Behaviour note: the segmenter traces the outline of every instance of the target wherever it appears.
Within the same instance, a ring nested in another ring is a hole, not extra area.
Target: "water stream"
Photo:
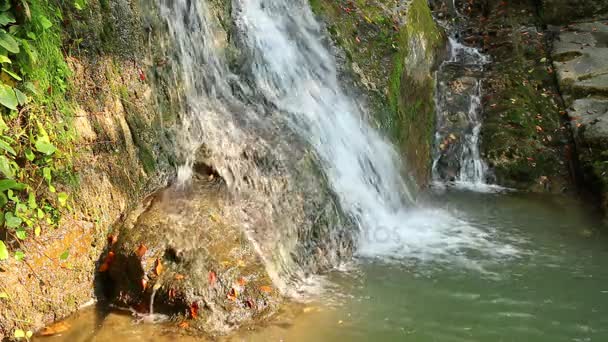
[[[560,197],[537,197],[512,193],[484,194],[454,191],[416,199],[402,176],[404,166],[392,145],[368,124],[365,105],[348,96],[338,81],[335,59],[323,44],[322,31],[305,0],[233,0],[233,18],[238,29],[237,38],[243,49],[243,68],[237,73],[228,67],[222,37],[205,1],[157,0],[177,49],[176,56],[183,69],[179,77],[183,82],[188,105],[183,120],[182,150],[185,164],[180,171],[180,181],[187,183],[195,152],[205,143],[216,148],[208,151],[210,162],[232,187],[238,188],[246,165],[241,164],[242,145],[266,143],[247,134],[253,130],[270,140],[278,130],[279,137],[291,136],[279,130],[285,126],[308,144],[320,161],[324,173],[343,210],[359,225],[361,237],[355,262],[323,278],[322,292],[312,293],[308,302],[289,305],[267,326],[241,332],[228,339],[259,341],[279,340],[298,341],[369,340],[438,341],[608,341],[608,242],[596,233],[600,225],[584,207]],[[451,79],[461,83],[465,104],[462,146],[453,180],[483,184],[485,169],[478,150],[480,81],[476,74],[485,56],[452,40],[452,58],[441,68],[455,73],[465,64],[465,73]],[[92,307],[68,321],[72,328],[61,336],[50,337],[48,341],[187,341],[201,339],[184,335],[175,324],[136,324],[130,315],[120,312],[99,316]],[[450,103],[437,100],[441,110]]]
[[[482,112],[481,100],[483,68],[491,60],[476,48],[464,45],[461,41],[462,29],[457,21],[465,20],[458,12],[455,0],[453,5],[453,14],[457,20],[440,22],[449,34],[449,58],[441,64],[437,73],[436,109],[437,115],[437,128],[435,138],[435,149],[433,165],[433,177],[435,182],[442,183],[452,183],[458,186],[483,190],[488,182],[487,166],[483,160],[480,151],[480,135],[482,124]]]

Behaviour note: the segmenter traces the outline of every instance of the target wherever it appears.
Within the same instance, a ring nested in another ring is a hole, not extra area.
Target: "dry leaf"
[[[158,276],[162,273],[163,269],[163,267],[160,259],[156,259],[155,272],[156,275]]]
[[[141,258],[145,255],[147,251],[147,247],[143,244],[142,244],[137,248],[136,253],[136,255],[140,258]]]
[[[268,293],[272,292],[272,287],[267,285],[262,285],[264,286],[260,286],[259,288],[261,292]]]
[[[217,279],[216,273],[212,271],[210,271],[208,276],[208,280],[210,285],[214,285],[216,283]]]
[[[70,325],[68,323],[64,322],[58,322],[53,324],[52,324],[42,329],[42,330],[39,334],[42,336],[50,336],[58,334],[66,331],[70,329]]]
[[[196,319],[198,317],[198,313],[199,307],[197,302],[195,302],[191,304],[189,310],[190,308],[190,316],[192,319]]]

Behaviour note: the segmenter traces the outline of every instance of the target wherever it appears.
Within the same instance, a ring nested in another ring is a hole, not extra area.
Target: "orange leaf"
[[[198,317],[198,313],[199,307],[197,302],[193,302],[195,303],[192,303],[189,309],[190,309],[190,315],[192,319],[196,319]]]
[[[141,258],[145,255],[147,251],[147,247],[143,244],[142,244],[137,248],[136,252],[135,252],[138,257]]]
[[[233,301],[237,301],[236,300],[238,296],[238,292],[235,288],[231,288],[231,289],[227,295],[228,298]]]
[[[160,259],[156,259],[156,263],[155,270],[156,275],[158,276],[162,273],[163,269],[162,263],[161,263]]]
[[[189,327],[189,326],[188,322],[184,321],[180,323],[179,323],[178,327],[184,329]]]
[[[64,322],[59,322],[48,326],[43,329],[40,333],[41,336],[50,336],[58,334],[66,331],[70,329],[70,325]]]
[[[240,277],[237,281],[238,285],[243,286],[245,286],[246,282],[246,280],[242,277]]]
[[[210,271],[208,276],[209,282],[210,285],[214,285],[216,283],[217,279],[216,273],[212,271]]]
[[[100,273],[107,272],[109,268],[109,264],[105,263],[103,263],[99,268],[98,270]]]
[[[260,286],[259,288],[261,292],[268,293],[272,292],[272,287],[267,285],[263,285],[265,286]]]
[[[174,279],[177,280],[182,280],[186,277],[184,275],[180,274],[175,274]]]

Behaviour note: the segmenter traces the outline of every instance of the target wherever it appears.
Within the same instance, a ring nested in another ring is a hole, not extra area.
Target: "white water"
[[[367,123],[365,109],[353,99],[348,97],[340,86],[334,58],[322,43],[322,31],[315,19],[306,0],[233,0],[233,15],[248,56],[247,63],[254,90],[249,89],[240,77],[231,73],[221,55],[222,48],[215,44],[213,22],[203,1],[161,0],[164,4],[162,13],[178,46],[189,107],[184,118],[184,143],[186,155],[192,155],[201,142],[211,140],[223,153],[211,154],[212,163],[224,177],[239,171],[232,163],[237,160],[235,144],[248,144],[235,122],[260,125],[271,119],[256,110],[257,106],[245,102],[233,92],[247,95],[252,102],[259,93],[278,111],[278,117],[287,121],[292,129],[308,142],[322,163],[323,169],[344,211],[354,218],[361,230],[359,253],[364,256],[402,257],[420,260],[462,260],[462,250],[472,248],[497,257],[514,254],[514,249],[502,249],[493,241],[492,234],[474,227],[442,210],[416,208],[414,198],[403,177],[402,162],[393,147]],[[188,171],[187,164],[180,174],[187,179]]]
[[[463,131],[458,144],[461,144],[459,159],[460,168],[453,182],[457,187],[484,192],[494,191],[497,187],[487,184],[487,173],[488,167],[481,157],[480,148],[480,134],[482,125],[481,86],[481,80],[477,77],[472,91],[468,96],[469,107],[466,113],[469,129]],[[468,67],[481,68],[485,65],[490,62],[489,56],[483,54],[476,48],[466,46],[461,43],[454,37],[449,37],[450,57],[447,61],[443,62],[438,73],[443,73],[445,68],[451,65],[456,65],[462,68]],[[448,104],[437,101],[436,105],[439,115],[444,115],[450,112],[450,108],[445,108]],[[440,183],[445,180],[438,179],[438,173],[435,169],[442,152],[440,151],[436,156],[433,164],[435,183]],[[445,137],[438,134],[436,136],[436,144],[438,149]],[[446,121],[438,117],[439,122]]]

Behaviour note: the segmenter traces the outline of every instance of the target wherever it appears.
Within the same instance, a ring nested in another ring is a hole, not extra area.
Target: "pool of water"
[[[476,250],[475,244],[444,255],[434,253],[432,258],[420,258],[418,253],[363,253],[348,265],[316,280],[320,290],[309,295],[308,302],[289,304],[270,322],[263,326],[238,332],[225,340],[244,341],[370,341],[518,341],[608,341],[608,242],[602,222],[593,211],[574,200],[559,196],[546,196],[515,193],[479,193],[463,191],[449,191],[429,197],[432,207],[484,233],[484,238],[493,241],[484,247],[503,251],[498,253]],[[41,341],[189,341],[202,339],[186,335],[176,324],[145,324],[127,313],[113,312],[105,316],[92,307],[65,321],[70,328],[60,335],[35,339]],[[420,209],[423,214],[431,215],[433,211]]]

